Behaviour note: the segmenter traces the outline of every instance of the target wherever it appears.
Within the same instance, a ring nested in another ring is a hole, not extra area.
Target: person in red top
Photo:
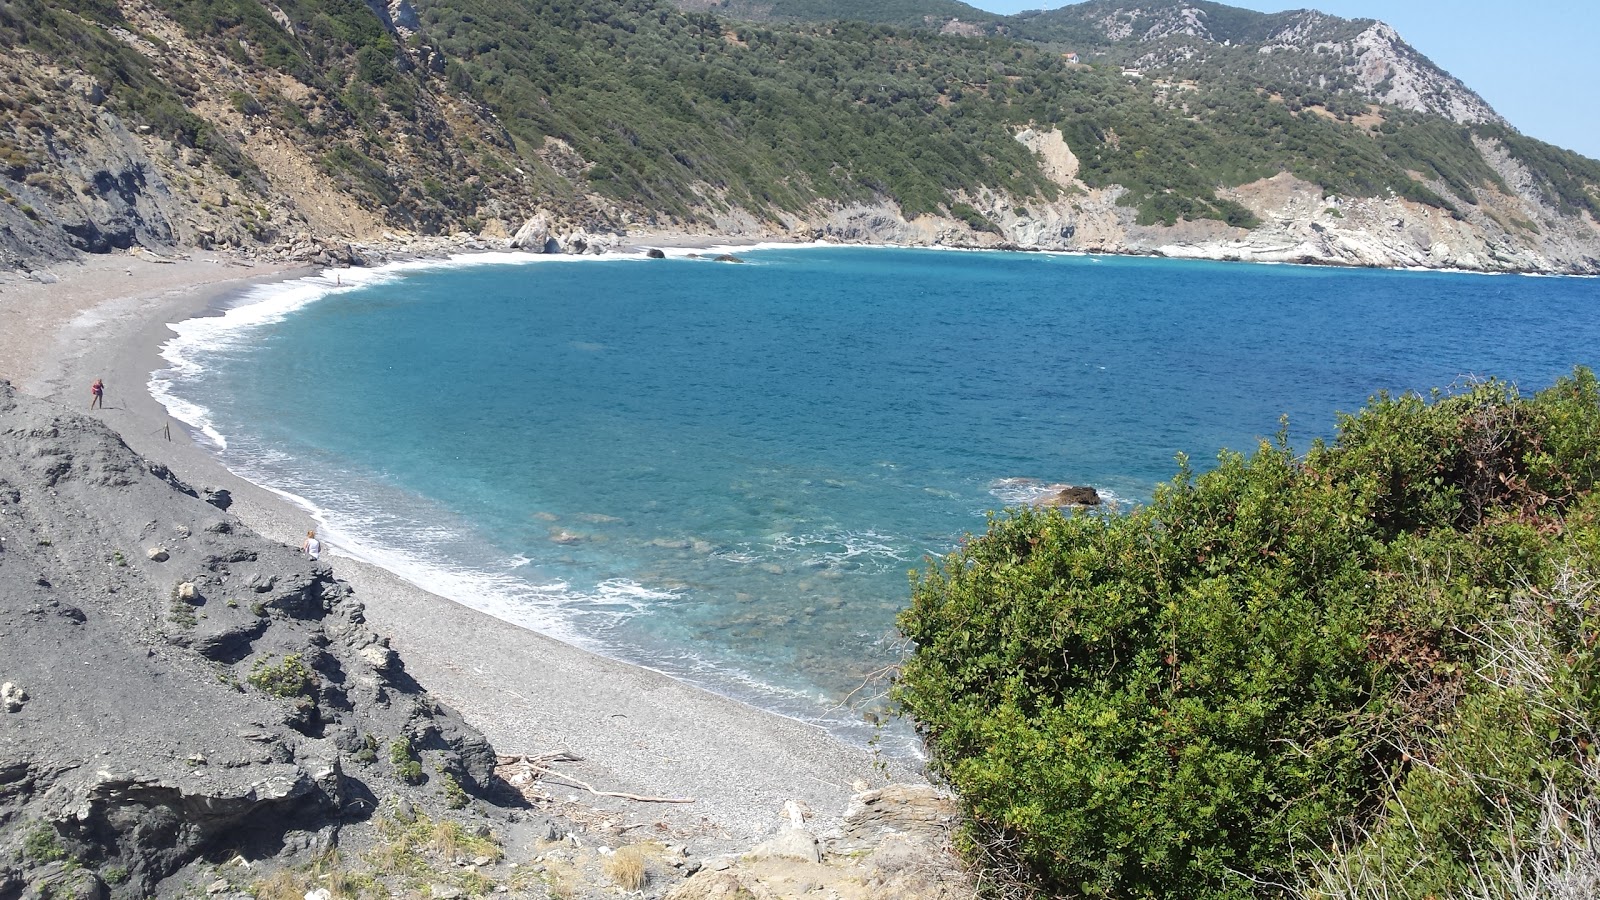
[[[100,408],[103,409],[104,386],[102,380],[98,378],[91,384],[91,400],[90,409]]]

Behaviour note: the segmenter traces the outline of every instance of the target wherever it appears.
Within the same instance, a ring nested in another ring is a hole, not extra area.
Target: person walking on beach
[[[91,398],[90,410],[97,408],[103,409],[104,386],[102,379],[96,378],[91,386]]]
[[[319,559],[321,547],[320,541],[316,537],[316,532],[313,530],[308,530],[306,538],[302,545],[301,551],[305,553],[311,561],[315,561]]]

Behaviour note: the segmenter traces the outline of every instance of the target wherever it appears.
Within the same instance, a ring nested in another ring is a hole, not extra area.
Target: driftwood
[[[569,786],[578,787],[596,796],[619,798],[636,802],[657,803],[694,803],[694,798],[653,797],[621,792],[601,790],[581,780],[549,768],[548,764],[563,762],[579,762],[583,759],[565,750],[535,755],[501,755],[497,757],[497,770],[512,767],[516,768],[515,775],[506,779],[520,788],[544,777],[559,779]]]

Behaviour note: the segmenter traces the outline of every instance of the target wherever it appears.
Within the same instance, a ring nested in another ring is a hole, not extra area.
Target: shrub
[[[468,804],[469,798],[465,791],[454,777],[446,772],[440,772],[440,784],[446,798],[446,806],[451,809],[462,809]]]
[[[1280,438],[1247,456],[1223,453],[1215,470],[1197,477],[1186,466],[1146,506],[1119,516],[1018,510],[992,518],[987,532],[921,573],[899,625],[916,644],[894,691],[927,737],[932,763],[959,791],[969,814],[966,848],[1045,893],[1083,896],[1238,898],[1299,880],[1317,846],[1401,862],[1391,896],[1456,896],[1475,884],[1471,862],[1536,838],[1541,794],[1570,788],[1580,761],[1594,758],[1597,736],[1571,725],[1515,714],[1523,700],[1465,674],[1480,671],[1506,622],[1524,622],[1563,570],[1594,582],[1600,561],[1600,503],[1590,495],[1600,466],[1600,396],[1591,373],[1582,369],[1531,400],[1494,381],[1452,395],[1376,397],[1361,414],[1342,418],[1336,440],[1297,458]],[[1553,681],[1588,704],[1600,698],[1586,619],[1541,631],[1552,658],[1571,660]],[[1443,759],[1482,776],[1473,782],[1438,772]],[[1410,811],[1405,827],[1387,828],[1388,810]]]
[[[319,683],[317,678],[303,662],[298,654],[288,654],[276,666],[263,657],[256,660],[247,679],[250,684],[270,695],[286,699],[301,698],[307,700],[314,700]]]
[[[26,833],[23,842],[23,855],[30,860],[41,863],[58,861],[66,858],[68,854],[56,831],[48,822],[39,821]]]
[[[421,784],[425,779],[420,763],[415,756],[409,737],[402,735],[391,742],[389,756],[397,776],[403,781],[411,785]]]

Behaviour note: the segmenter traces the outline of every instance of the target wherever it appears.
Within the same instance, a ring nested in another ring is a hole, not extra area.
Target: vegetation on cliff
[[[1498,381],[1431,398],[1378,396],[1360,414],[1341,418],[1336,439],[1297,457],[1280,438],[1248,456],[1224,452],[1215,469],[1197,477],[1185,466],[1145,507],[1113,516],[1017,510],[992,520],[988,531],[921,574],[900,625],[917,646],[896,687],[899,700],[923,727],[934,764],[960,792],[970,814],[969,850],[1046,894],[1110,897],[1233,898],[1307,892],[1331,897],[1550,896],[1600,883],[1591,842],[1599,832],[1600,738],[1597,729],[1600,554],[1600,387],[1581,369],[1531,398]]]
[[[514,219],[543,204],[568,209],[602,227],[629,221],[710,222],[736,212],[779,224],[856,203],[895,205],[908,217],[931,212],[991,232],[990,215],[1078,190],[1047,177],[1035,155],[1012,138],[1024,127],[1059,128],[1079,161],[1082,185],[1111,190],[1144,226],[1208,218],[1247,228],[1259,223],[1228,189],[1285,172],[1344,197],[1404,197],[1461,215],[1487,192],[1510,190],[1480,145],[1487,139],[1528,170],[1530,190],[1563,215],[1596,210],[1600,164],[1521,136],[1489,116],[1467,123],[1381,101],[1387,86],[1363,83],[1353,41],[1371,23],[1303,13],[1268,16],[1202,2],[1198,21],[1172,2],[1128,12],[1110,1],[1006,18],[977,16],[965,4],[892,0],[857,6],[810,0],[771,5],[685,2],[688,12],[662,0],[423,0],[381,8],[353,0],[160,0],[146,5],[104,0],[67,7],[15,0],[0,5],[0,39],[23,52],[11,65],[84,72],[114,114],[171,142],[205,187],[230,181],[219,197],[176,179],[217,217],[237,216],[251,239],[273,241],[284,223],[258,207],[299,175],[265,170],[261,144],[283,141],[305,154],[337,190],[385,223],[428,234],[477,229],[489,218]],[[148,170],[95,182],[92,163],[73,163],[95,121],[28,87],[11,71],[17,90],[0,108],[1,198],[44,225],[85,196],[119,197],[147,190]],[[1398,42],[1381,61],[1423,73],[1440,95],[1482,101]],[[754,23],[737,18],[760,13],[784,20]],[[1142,30],[1130,37],[1117,29],[1135,20]],[[953,17],[968,24],[941,34]]]

